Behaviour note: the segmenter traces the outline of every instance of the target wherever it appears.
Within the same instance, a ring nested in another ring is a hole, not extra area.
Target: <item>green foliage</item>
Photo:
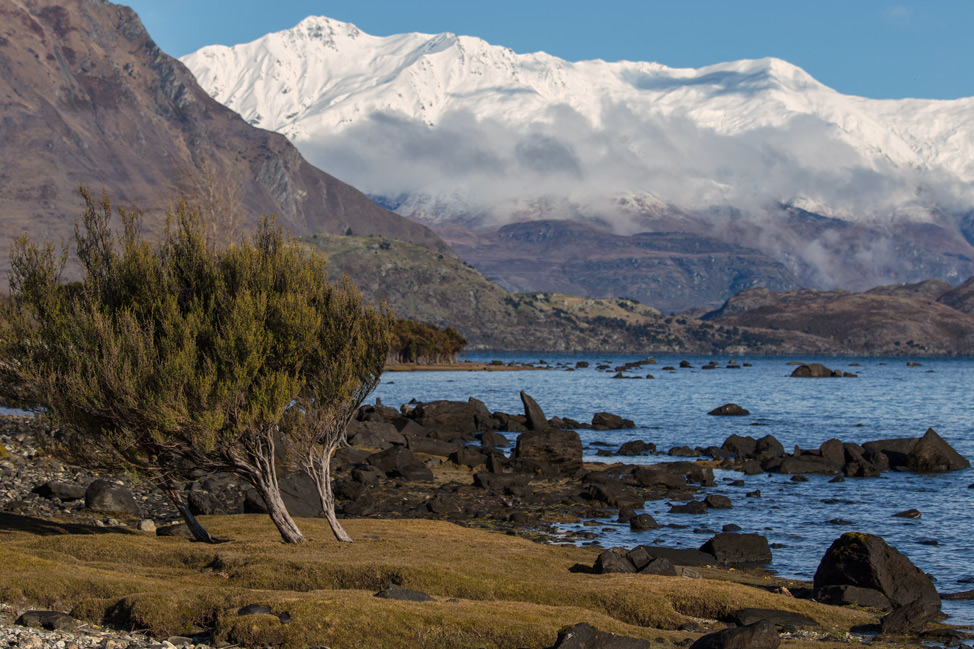
[[[27,401],[57,417],[72,433],[65,442],[71,454],[88,464],[126,468],[171,485],[176,457],[198,468],[233,471],[256,486],[287,540],[301,540],[279,497],[274,462],[275,432],[287,409],[301,397],[321,408],[344,407],[349,395],[378,376],[373,357],[388,350],[387,317],[365,307],[360,296],[348,282],[336,289],[326,281],[324,260],[296,245],[271,219],[266,218],[251,241],[219,251],[207,242],[204,220],[181,201],[167,216],[166,232],[157,244],[141,235],[141,212],[118,209],[121,227],[117,234],[111,231],[113,212],[107,195],[98,202],[82,187],[85,209],[74,233],[84,274],[79,286],[61,283],[64,255],[56,255],[53,246],[19,239],[12,254],[11,297],[0,320],[0,372],[10,375],[9,385],[32,386]]]
[[[442,329],[436,326],[405,319],[397,319],[390,343],[390,358],[391,362],[426,364],[430,363],[455,362],[458,355],[465,347],[466,341],[460,333],[450,326]]]

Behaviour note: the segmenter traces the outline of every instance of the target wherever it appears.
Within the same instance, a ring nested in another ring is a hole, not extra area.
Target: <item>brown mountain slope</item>
[[[117,203],[134,203],[147,210],[146,224],[150,231],[160,227],[166,202],[178,194],[187,195],[220,219],[221,237],[240,236],[263,213],[276,213],[294,234],[352,230],[408,240],[448,253],[448,248],[428,229],[382,209],[358,191],[309,165],[284,137],[249,126],[238,115],[209,98],[182,64],[159,50],[131,9],[101,0],[0,0],[0,224],[0,274],[7,274],[10,238],[23,233],[42,238],[69,239],[79,208],[77,185],[84,182],[96,190],[104,187]]]
[[[878,355],[974,355],[974,316],[934,300],[937,286],[924,282],[916,285],[882,287],[858,294],[845,291],[820,291],[808,289],[777,293],[762,288],[745,291],[728,300],[720,309],[704,316],[706,321],[727,326],[752,327],[808,334],[829,342],[843,353]]]
[[[304,240],[327,257],[332,278],[345,271],[371,302],[386,301],[399,316],[443,326],[453,326],[467,338],[470,349],[555,351],[610,351],[637,353],[743,354],[833,353],[836,347],[828,341],[799,333],[725,327],[682,317],[665,317],[657,310],[628,299],[593,299],[557,293],[508,293],[462,261],[412,244],[373,237],[318,235]]]
[[[960,285],[940,295],[937,299],[937,301],[967,314],[974,315],[974,277],[972,277]]]
[[[627,236],[616,235],[579,222],[550,220],[519,223],[505,226],[496,231],[476,233],[457,228],[446,228],[438,231],[462,257],[498,284],[511,291],[556,291],[601,298],[629,297],[667,311],[675,311],[702,304],[717,305],[741,290],[763,285],[776,291],[798,288],[797,280],[785,266],[756,250],[698,234],[667,232],[648,232]]]

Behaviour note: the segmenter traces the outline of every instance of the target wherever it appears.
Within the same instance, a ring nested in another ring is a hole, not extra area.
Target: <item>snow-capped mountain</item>
[[[807,285],[856,287],[883,280],[903,280],[930,273],[958,281],[974,271],[974,100],[877,100],[843,95],[818,82],[800,68],[778,59],[745,60],[683,70],[649,62],[566,61],[544,53],[520,54],[470,36],[413,34],[373,37],[349,24],[311,16],[293,28],[235,47],[211,46],[181,58],[207,91],[253,124],[286,134],[312,162],[331,171],[403,214],[438,225],[460,223],[475,230],[493,229],[512,222],[546,219],[587,220],[618,234],[672,230],[718,235],[760,249],[787,264]]]

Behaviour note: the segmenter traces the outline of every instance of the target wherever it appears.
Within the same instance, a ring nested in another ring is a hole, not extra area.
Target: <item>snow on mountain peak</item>
[[[424,216],[430,220],[451,219],[450,209],[494,224],[524,213],[524,205],[560,205],[564,217],[587,210],[619,210],[619,230],[631,230],[636,207],[658,214],[660,203],[678,211],[705,212],[726,207],[757,215],[784,204],[840,219],[926,218],[946,206],[964,213],[974,210],[974,99],[939,102],[918,100],[882,101],[843,95],[825,86],[797,66],[777,58],[724,62],[697,69],[671,68],[656,62],[567,61],[542,52],[519,54],[471,36],[410,33],[376,38],[347,23],[312,15],[293,28],[233,47],[211,46],[182,58],[206,90],[256,125],[285,133],[311,161],[379,197],[414,196],[409,208],[422,217],[422,205],[440,206]]]

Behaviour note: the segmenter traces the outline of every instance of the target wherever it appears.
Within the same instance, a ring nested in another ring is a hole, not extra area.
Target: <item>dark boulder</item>
[[[548,427],[548,422],[541,408],[533,398],[528,395],[522,389],[520,396],[524,409],[527,429],[531,431],[541,431]]]
[[[785,455],[785,450],[782,444],[773,436],[769,434],[757,440],[755,450],[755,454],[759,457],[779,457]]]
[[[443,457],[447,457],[459,449],[463,448],[463,442],[459,441],[453,442],[430,438],[423,438],[407,437],[407,448],[414,453],[420,453]]]
[[[655,466],[662,470],[685,475],[687,482],[698,484],[705,486],[712,486],[714,482],[713,468],[689,461],[676,461],[657,464]]]
[[[846,452],[843,444],[840,440],[833,438],[821,444],[819,451],[822,459],[837,468],[843,466],[846,462]]]
[[[406,481],[416,482],[425,481],[431,481],[435,478],[431,469],[419,461],[401,466],[394,469],[389,473],[390,477],[399,478]]]
[[[86,493],[86,488],[81,484],[59,481],[49,481],[38,485],[33,488],[32,492],[44,498],[51,499],[56,498],[63,502],[67,502],[80,500],[84,498]]]
[[[238,616],[259,615],[273,615],[272,610],[268,606],[256,604],[250,604],[240,608],[237,613]]]
[[[817,363],[810,364],[802,364],[795,368],[790,377],[805,378],[821,378],[834,376],[833,371],[821,364]]]
[[[780,639],[774,624],[771,620],[761,620],[752,624],[741,627],[732,627],[718,632],[705,635],[690,645],[690,649],[777,649],[780,645]]]
[[[704,499],[704,504],[711,509],[728,509],[732,508],[732,501],[726,496],[715,494],[709,494]]]
[[[757,440],[752,437],[733,434],[726,439],[720,447],[732,453],[739,458],[744,458],[753,456],[756,450]]]
[[[573,431],[554,429],[548,429],[543,431],[534,431],[522,434],[518,436],[515,448],[512,453],[512,457],[520,462],[530,462],[548,464],[552,466],[563,475],[570,475],[582,468],[582,457],[583,447],[578,433]]]
[[[192,513],[196,516],[209,515],[225,515],[227,512],[221,501],[210,493],[200,490],[195,490],[190,492],[187,498],[187,505]]]
[[[531,475],[508,473],[478,472],[474,474],[474,486],[487,490],[500,492],[512,486],[525,487],[531,480]]]
[[[632,517],[629,519],[630,529],[633,531],[644,531],[659,528],[659,525],[655,519],[649,514],[643,513]]]
[[[400,446],[394,446],[390,448],[371,455],[366,458],[366,462],[370,465],[387,474],[400,467],[417,462],[417,459],[412,451],[407,448]]]
[[[715,416],[745,416],[750,414],[751,412],[734,403],[727,403],[712,410],[707,414]]]
[[[85,493],[85,507],[93,511],[114,514],[121,514],[142,517],[141,509],[135,500],[130,490],[120,485],[115,484],[103,479],[97,479],[88,486]]]
[[[597,574],[630,573],[637,572],[636,568],[621,549],[614,548],[602,552],[597,558],[593,567],[593,571]]]
[[[661,487],[669,489],[679,489],[685,487],[687,483],[686,477],[682,474],[668,471],[661,467],[653,466],[637,466],[633,472],[633,477],[640,486],[647,487]]]
[[[397,444],[406,445],[406,440],[403,434],[393,424],[384,420],[380,422],[372,421],[352,421],[347,428],[348,443],[353,445],[372,448],[385,449]]]
[[[927,623],[935,619],[940,611],[939,606],[932,602],[921,599],[917,599],[911,603],[895,609],[880,620],[880,632],[882,636],[915,636],[920,634]]]
[[[803,628],[818,627],[818,623],[812,619],[792,611],[773,609],[746,608],[732,612],[725,621],[741,626],[746,626],[762,620],[767,620],[774,623],[776,627],[793,627],[797,629]]]
[[[437,492],[430,499],[426,504],[429,511],[434,514],[439,514],[446,515],[460,512],[462,508],[460,500],[455,496],[449,493]]]
[[[613,414],[604,412],[600,412],[593,415],[592,422],[592,428],[596,430],[605,430],[628,429],[636,428],[634,422]]]
[[[931,579],[914,565],[910,560],[877,536],[849,531],[836,540],[825,553],[814,576],[814,589],[817,594],[827,586],[838,585],[850,585],[879,591],[890,601],[894,608],[905,606],[919,599],[933,604],[939,609],[940,599]]]
[[[496,448],[505,448],[511,445],[510,444],[509,440],[503,435],[495,431],[486,431],[480,436],[481,447],[485,449]]]
[[[863,588],[856,586],[845,584],[843,585],[828,585],[815,589],[814,593],[816,598],[823,603],[838,606],[853,606],[869,607],[881,610],[887,611],[893,608],[888,598],[881,591],[871,588]]]
[[[450,454],[448,459],[455,464],[473,468],[485,464],[487,459],[487,456],[473,448],[468,447],[464,447]]]
[[[633,440],[622,444],[616,454],[624,456],[635,456],[651,454],[656,452],[656,446],[654,443],[637,440]]]
[[[926,432],[915,444],[906,459],[905,468],[915,472],[945,472],[958,470],[970,467],[970,462],[958,453],[930,427]]]
[[[786,456],[772,463],[763,463],[762,465],[767,470],[774,469],[774,472],[785,474],[805,474],[809,473],[824,474],[833,474],[838,473],[838,468],[820,456],[806,455],[796,456]]]
[[[601,484],[589,484],[588,491],[592,499],[606,504],[607,505],[618,508],[627,506],[632,507],[642,507],[645,502],[645,498],[631,488],[627,487],[620,482],[616,481],[612,481]]]
[[[669,560],[664,558],[656,558],[649,561],[646,565],[639,569],[639,574],[649,575],[670,576],[678,576],[679,574],[677,570]]]
[[[916,509],[909,509],[893,514],[893,517],[912,519],[919,519],[922,515],[920,511]]]
[[[581,623],[563,630],[559,634],[555,643],[550,649],[650,649],[651,643],[646,640],[599,631],[586,623]]]
[[[671,505],[669,512],[670,513],[700,515],[706,514],[708,510],[707,506],[701,501],[692,500],[686,503]]]
[[[29,610],[18,617],[14,623],[17,625],[34,628],[41,628],[53,631],[72,631],[76,629],[80,623],[72,617],[66,613],[56,611],[44,610]]]
[[[499,430],[514,433],[519,433],[528,432],[525,415],[512,415],[498,411],[491,414],[495,423],[495,427]]]
[[[700,551],[714,556],[720,565],[731,566],[764,565],[772,562],[772,554],[766,538],[762,535],[750,533],[719,533],[700,547]]]
[[[433,597],[423,592],[402,587],[397,585],[393,585],[385,589],[374,594],[374,597],[403,601],[422,602],[431,602],[436,601]]]
[[[671,548],[659,546],[640,545],[630,550],[627,555],[630,561],[637,569],[641,569],[655,559],[665,559],[675,566],[691,566],[698,567],[716,564],[714,555],[692,549]]]
[[[472,433],[492,428],[494,424],[491,414],[483,403],[471,397],[467,402],[442,400],[419,404],[414,408],[412,416],[419,424],[431,430],[461,433]]]
[[[892,439],[878,440],[867,442],[857,449],[860,456],[870,451],[884,454],[887,458],[891,467],[901,467],[905,465],[908,455],[916,444],[918,438],[896,438]]]

